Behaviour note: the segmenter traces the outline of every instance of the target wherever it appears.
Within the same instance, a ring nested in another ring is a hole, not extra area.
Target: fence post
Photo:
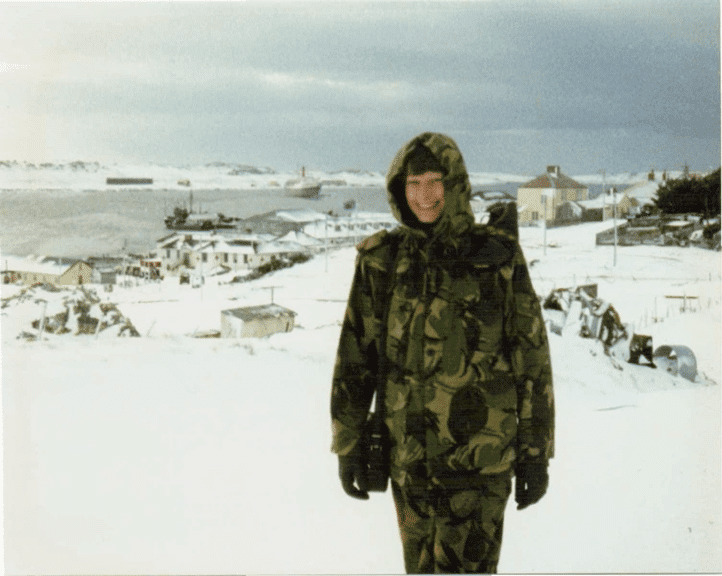
[[[43,301],[43,311],[38,331],[38,340],[41,340],[45,322],[47,305],[47,301]]]

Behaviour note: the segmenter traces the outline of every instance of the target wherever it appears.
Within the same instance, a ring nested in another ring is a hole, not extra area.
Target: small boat
[[[303,167],[300,178],[293,179],[286,182],[284,187],[288,195],[291,196],[303,198],[318,198],[321,187],[321,183],[318,179],[305,176],[305,167]]]
[[[187,209],[180,207],[176,207],[172,216],[167,216],[164,220],[167,229],[174,230],[201,231],[206,231],[224,229],[233,229],[237,227],[241,219],[236,217],[228,217],[220,213],[213,214],[209,213],[191,213]]]
[[[193,210],[193,196],[191,192],[190,197],[190,207],[180,206],[175,207],[171,216],[165,217],[164,222],[167,229],[174,230],[205,231],[236,228],[241,218],[233,217],[228,217],[220,213],[207,213],[197,212]]]

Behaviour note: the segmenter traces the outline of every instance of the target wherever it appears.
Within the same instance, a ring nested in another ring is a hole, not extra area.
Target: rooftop
[[[246,322],[266,318],[276,318],[291,315],[295,316],[296,312],[276,304],[261,305],[223,310],[222,314],[229,314],[238,318]]]
[[[588,188],[562,173],[558,166],[547,166],[547,171],[543,174],[530,181],[519,186],[519,188],[559,189],[583,189]]]

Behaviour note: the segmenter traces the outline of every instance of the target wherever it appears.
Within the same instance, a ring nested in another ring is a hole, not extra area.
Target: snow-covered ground
[[[403,573],[401,547],[390,493],[374,494],[368,503],[347,498],[338,483],[336,458],[330,453],[329,389],[336,345],[354,263],[354,250],[348,247],[246,284],[207,285],[195,289],[169,282],[97,292],[130,319],[142,337],[47,335],[38,342],[16,338],[42,314],[42,302],[11,300],[2,311],[2,360],[4,456],[5,573],[124,573]],[[556,456],[550,465],[551,486],[543,501],[521,513],[509,502],[499,571],[510,573],[722,572],[720,254],[691,247],[619,247],[615,265],[613,247],[595,247],[593,235],[609,222],[548,230],[545,255],[540,228],[521,229],[521,239],[537,292],[597,282],[600,296],[614,304],[623,321],[660,344],[690,346],[696,355],[699,375],[695,382],[641,365],[615,369],[597,342],[570,334],[550,334],[557,407]],[[219,328],[221,309],[270,302],[272,286],[274,301],[297,312],[295,330],[263,339],[198,339],[191,334]],[[2,285],[3,299],[19,293],[19,287]],[[694,297],[683,314],[680,300],[669,296]],[[47,292],[48,310],[61,296]]]

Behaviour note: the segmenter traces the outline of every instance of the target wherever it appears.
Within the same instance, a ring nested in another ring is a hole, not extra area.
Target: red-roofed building
[[[584,201],[588,199],[588,188],[569,177],[561,173],[559,166],[549,165],[543,174],[524,184],[518,188],[517,200],[520,225],[528,225],[540,222],[545,219],[547,224],[555,224],[557,220],[557,215],[561,206],[568,202]]]

